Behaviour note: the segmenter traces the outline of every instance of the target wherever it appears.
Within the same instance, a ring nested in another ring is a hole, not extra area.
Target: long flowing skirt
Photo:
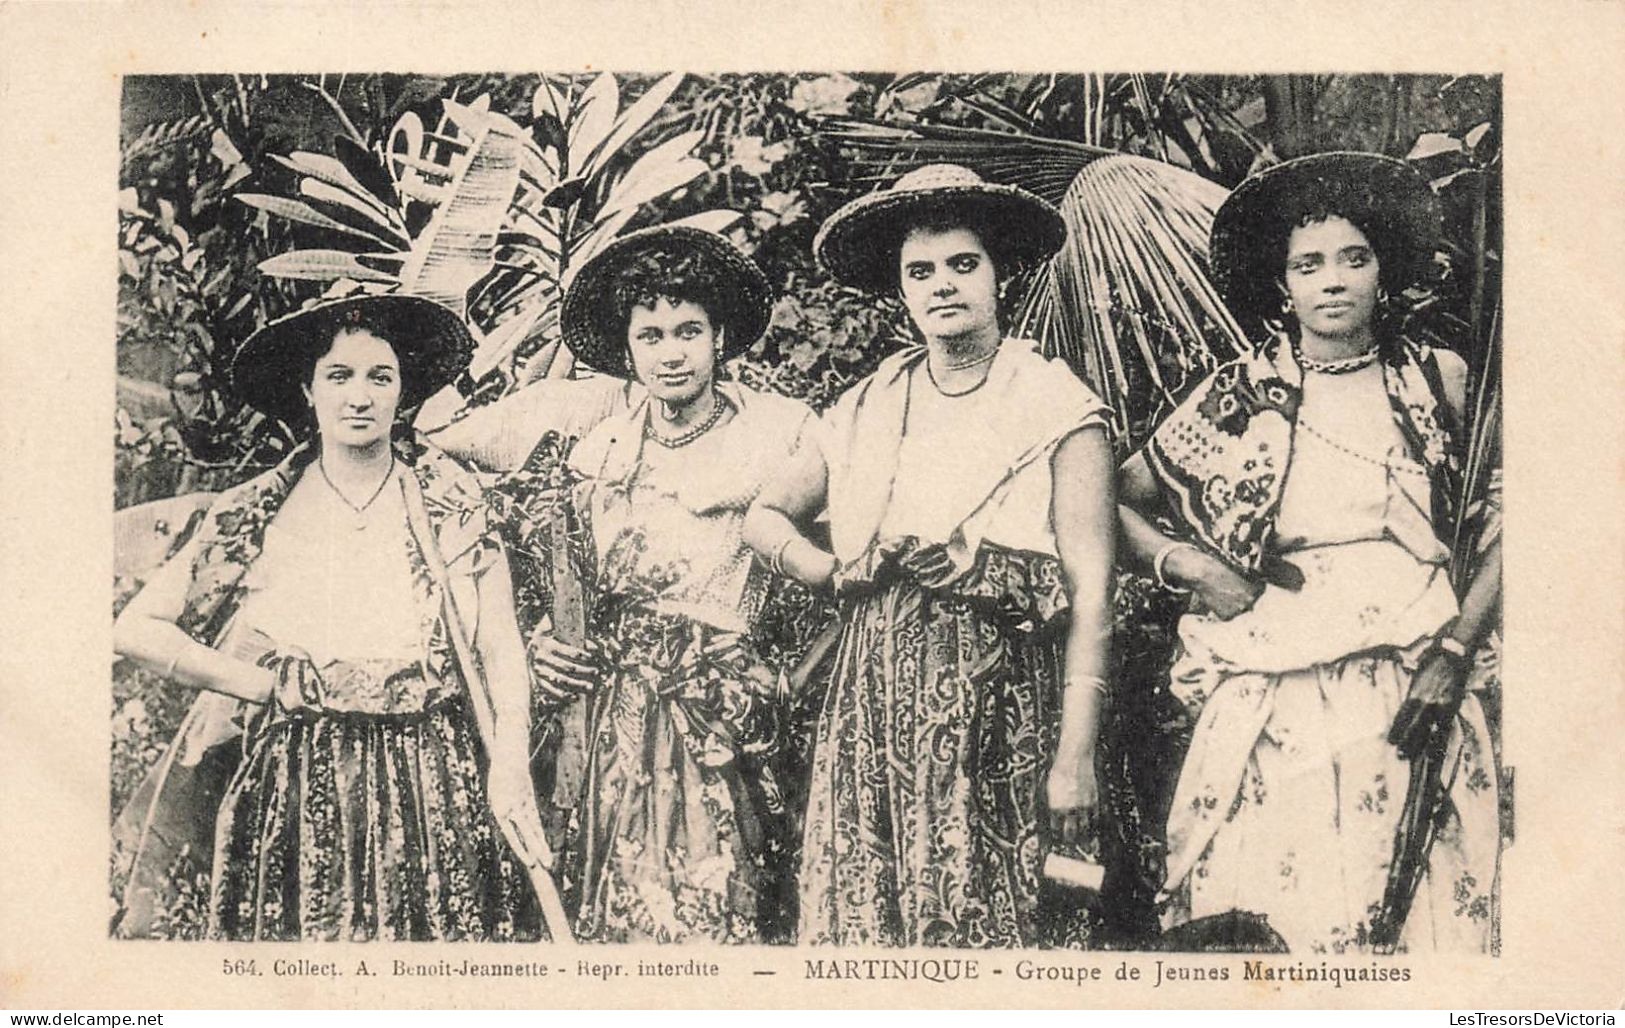
[[[584,812],[582,899],[577,931],[582,939],[613,942],[756,942],[784,935],[773,922],[770,898],[774,893],[775,853],[783,850],[784,805],[772,771],[777,745],[775,681],[754,657],[742,636],[687,619],[632,606],[605,617],[609,679],[595,709]]]
[[[524,871],[494,823],[485,789],[483,749],[464,702],[453,696],[417,713],[380,715],[327,712],[264,715],[255,725],[245,757],[227,791],[217,825],[209,931],[213,937],[237,940],[533,940],[540,935],[539,910]]]
[[[1064,601],[1055,561],[983,548],[974,569],[944,590],[927,591],[905,577],[850,595],[842,612],[845,626],[815,748],[801,864],[800,942],[817,944],[1016,946],[1049,942],[1040,917],[1042,791],[1058,733],[1061,633],[1047,622]]]
[[[1409,688],[1411,672],[1397,650],[1369,653],[1282,674],[1220,674],[1187,656],[1174,673],[1209,680],[1192,686],[1208,693],[1175,796],[1169,827],[1170,922],[1238,909],[1264,915],[1295,953],[1339,953],[1363,950],[1384,892],[1410,771],[1385,736]],[[1483,952],[1489,945],[1499,842],[1496,780],[1490,738],[1478,700],[1470,694],[1460,710],[1449,745],[1445,781],[1448,799],[1424,880],[1408,918],[1402,943],[1409,948]]]

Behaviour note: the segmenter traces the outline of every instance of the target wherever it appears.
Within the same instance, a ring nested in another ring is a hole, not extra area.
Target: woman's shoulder
[[[735,383],[727,383],[719,386],[719,391],[740,411],[741,423],[750,425],[753,430],[784,431],[794,434],[799,433],[804,425],[815,417],[812,408],[804,401],[773,392],[758,390]]]
[[[1025,339],[1009,339],[1002,344],[1008,352],[1012,388],[1009,395],[1024,405],[1032,405],[1035,412],[1040,409],[1088,419],[1105,418],[1108,407],[1095,391],[1077,375],[1069,363],[1060,358],[1044,356],[1034,341]]]
[[[823,417],[826,422],[848,420],[877,394],[906,388],[908,372],[924,358],[926,352],[924,346],[912,345],[886,356],[873,371],[848,387],[825,412]]]
[[[640,401],[625,410],[615,412],[593,426],[571,448],[566,461],[572,472],[584,478],[593,479],[602,477],[612,450],[625,438],[642,432],[641,420],[647,403]]]

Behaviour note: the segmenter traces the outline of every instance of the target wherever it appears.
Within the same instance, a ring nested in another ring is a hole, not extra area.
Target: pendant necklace
[[[345,504],[356,516],[352,527],[357,531],[365,530],[368,526],[366,512],[380,496],[392,477],[394,462],[393,452],[391,453],[389,466],[383,478],[371,496],[362,504],[356,505],[337,487],[325,469],[325,460],[318,459],[318,467],[323,479],[335,496]]]

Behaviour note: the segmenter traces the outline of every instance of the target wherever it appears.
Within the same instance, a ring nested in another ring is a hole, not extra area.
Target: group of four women
[[[888,357],[820,418],[797,402],[718,381],[717,371],[765,332],[772,298],[762,271],[719,235],[674,226],[629,233],[578,270],[561,312],[565,342],[584,365],[633,380],[567,450],[526,522],[548,528],[522,537],[442,444],[392,443],[398,417],[454,378],[469,359],[468,333],[449,311],[399,295],[327,303],[266,326],[238,354],[235,385],[260,410],[317,430],[283,465],[220,496],[196,533],[119,616],[117,649],[205,693],[140,803],[120,933],[158,933],[177,881],[207,874],[207,933],[224,938],[537,938],[1007,947],[1067,941],[1041,897],[1046,855],[1099,833],[1098,723],[1112,693],[1147,686],[1111,679],[1112,582],[1118,551],[1191,600],[1172,676],[1197,725],[1168,817],[1165,923],[1239,910],[1262,915],[1292,949],[1363,948],[1384,889],[1411,755],[1448,737],[1448,797],[1407,934],[1410,945],[1485,946],[1498,861],[1495,776],[1482,715],[1467,689],[1471,652],[1492,627],[1499,588],[1497,562],[1457,600],[1445,565],[1465,389],[1463,363],[1389,331],[1383,309],[1430,260],[1438,214],[1427,186],[1401,163],[1366,155],[1327,155],[1279,165],[1239,187],[1215,220],[1211,264],[1237,320],[1274,327],[1255,352],[1211,375],[1118,470],[1104,406],[1068,368],[1001,330],[1000,282],[1049,258],[1066,240],[1063,219],[1043,200],[949,164],[924,167],[840,209],[814,241],[821,264],[841,283],[902,301],[920,342]],[[800,667],[769,666],[761,628],[792,579],[835,600],[835,621]],[[794,686],[815,691],[810,754],[785,761]],[[578,758],[562,745],[532,754],[539,721],[555,744],[584,711]],[[205,768],[223,750],[224,795],[210,795]],[[539,595],[515,613],[515,571]]]

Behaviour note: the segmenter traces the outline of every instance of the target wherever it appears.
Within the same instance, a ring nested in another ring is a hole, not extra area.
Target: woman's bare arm
[[[1099,715],[1106,688],[1112,625],[1112,592],[1116,509],[1111,448],[1103,430],[1086,429],[1073,434],[1060,445],[1052,459],[1053,483],[1052,520],[1071,610],[1065,649],[1061,732],[1047,790],[1053,813],[1094,808],[1098,800],[1094,761]]]
[[[814,442],[808,441],[801,446],[782,474],[759,494],[746,516],[743,528],[744,541],[769,561],[777,559],[786,573],[810,586],[821,587],[831,581],[838,565],[834,556],[808,540],[796,526],[824,508],[827,496],[828,469],[821,450]]]
[[[254,703],[266,702],[275,684],[274,673],[252,662],[196,642],[176,625],[184,608],[196,546],[190,543],[156,572],[139,593],[131,599],[114,623],[114,651],[185,685],[211,690]]]

